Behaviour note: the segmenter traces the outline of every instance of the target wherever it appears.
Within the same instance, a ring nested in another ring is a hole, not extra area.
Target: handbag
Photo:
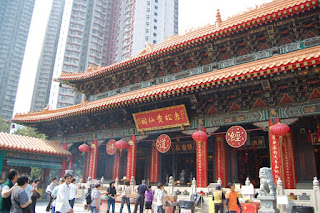
[[[35,197],[37,199],[41,198],[41,197],[40,193],[39,193],[35,191],[35,192],[32,193],[32,197]]]
[[[23,213],[31,213],[31,206],[30,208],[31,204],[30,203],[27,207],[23,208],[21,207],[19,202],[18,201],[17,202],[15,198],[14,200],[18,205],[21,209]]]

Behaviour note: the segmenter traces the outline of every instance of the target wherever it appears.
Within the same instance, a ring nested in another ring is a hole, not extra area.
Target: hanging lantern
[[[197,142],[202,142],[207,141],[208,137],[207,133],[204,132],[200,130],[197,131],[192,134],[192,136],[193,140]]]
[[[115,145],[120,151],[120,152],[128,147],[128,143],[125,141],[121,139],[122,140],[117,141],[115,144]]]
[[[90,147],[86,144],[85,143],[83,144],[78,147],[79,151],[85,153],[85,152],[89,152],[90,151]]]
[[[278,123],[274,125],[273,125],[270,130],[273,135],[278,136],[283,136],[287,134],[290,130],[290,127],[286,124],[282,123]]]

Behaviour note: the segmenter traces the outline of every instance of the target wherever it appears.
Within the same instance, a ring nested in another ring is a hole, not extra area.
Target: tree
[[[10,124],[5,121],[1,116],[0,118],[0,132],[7,132],[8,133],[10,129]]]
[[[23,127],[25,126],[18,128],[17,129],[13,134],[32,137],[43,139],[47,139],[46,138],[45,134],[39,133],[35,128],[29,127]]]

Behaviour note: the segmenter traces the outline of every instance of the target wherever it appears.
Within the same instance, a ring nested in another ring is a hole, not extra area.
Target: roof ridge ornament
[[[222,20],[221,19],[221,15],[219,9],[217,9],[216,19],[216,23],[214,24],[216,24],[216,28],[219,29],[221,26]]]

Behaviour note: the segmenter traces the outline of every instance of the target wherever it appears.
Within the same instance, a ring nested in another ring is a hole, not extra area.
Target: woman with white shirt
[[[122,192],[120,196],[122,197],[121,204],[120,213],[122,213],[123,207],[126,201],[127,205],[128,213],[131,213],[130,206],[130,201],[131,189],[129,181],[126,181],[124,186],[122,190]]]

